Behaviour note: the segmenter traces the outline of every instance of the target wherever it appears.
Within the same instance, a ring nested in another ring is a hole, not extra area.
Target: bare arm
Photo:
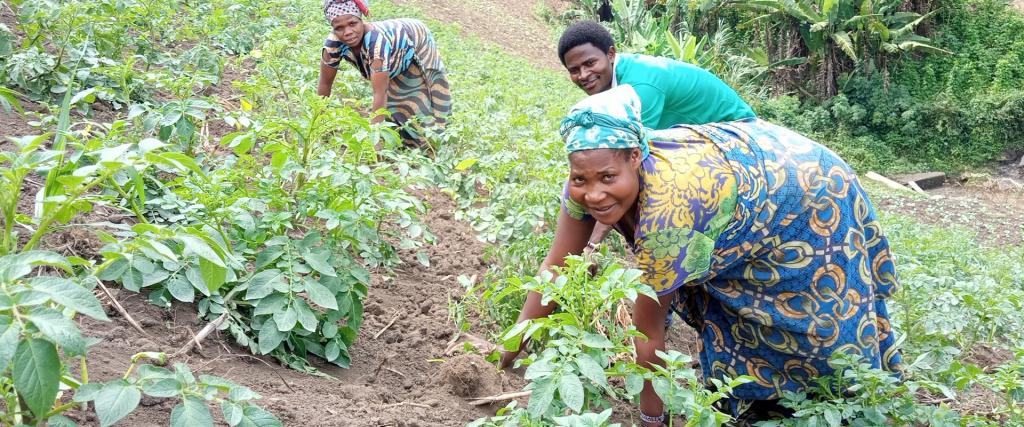
[[[373,71],[370,78],[373,91],[372,113],[386,107],[388,86],[390,82],[390,76],[388,71]],[[379,70],[382,66],[382,60],[376,59],[371,62],[371,70]],[[379,123],[384,120],[384,115],[378,115],[371,118],[371,123]]]
[[[647,336],[647,341],[637,337],[634,341],[637,354],[637,363],[646,368],[650,368],[656,364],[663,365],[663,361],[655,354],[657,350],[665,351],[665,320],[673,295],[660,296],[657,301],[646,296],[639,296],[634,307],[633,320],[637,330]],[[640,396],[640,408],[642,413],[653,416],[661,415],[664,411],[663,402],[657,395],[650,381],[646,381]]]
[[[332,88],[337,72],[336,68],[328,66],[327,62],[331,60],[326,50],[322,51],[322,60],[320,64],[320,70],[319,81],[317,91],[318,95],[325,97],[330,96]]]
[[[548,254],[539,269],[540,273],[554,266],[564,266],[565,256],[581,254],[585,247],[596,222],[592,220],[577,220],[568,215],[563,208],[560,212],[553,242]],[[541,305],[541,294],[534,292],[530,292],[527,297],[516,323],[547,316],[556,308],[554,304]],[[519,353],[522,347],[520,345],[520,350],[503,352],[500,367],[507,368]]]

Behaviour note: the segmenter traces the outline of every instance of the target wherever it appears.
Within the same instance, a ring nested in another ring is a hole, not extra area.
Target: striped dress
[[[362,48],[358,56],[331,31],[325,41],[323,50],[331,60],[325,64],[337,69],[343,59],[353,65],[368,80],[373,72],[387,72],[390,78],[386,107],[391,114],[392,120],[400,126],[399,130],[405,144],[409,146],[422,146],[425,142],[423,129],[428,128],[443,129],[451,109],[451,98],[445,69],[430,30],[423,22],[413,19],[391,19],[371,23],[372,29],[364,34]],[[372,62],[378,59],[382,61],[382,68],[371,71]]]

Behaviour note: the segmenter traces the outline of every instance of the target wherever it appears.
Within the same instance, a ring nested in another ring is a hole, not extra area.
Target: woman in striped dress
[[[359,70],[363,77],[371,81],[373,92],[372,111],[384,109],[390,112],[392,121],[399,125],[399,131],[405,145],[415,147],[424,146],[424,128],[443,129],[451,109],[451,98],[443,64],[431,32],[425,24],[415,19],[395,19],[372,22],[365,21],[369,14],[366,0],[324,0],[324,14],[333,29],[325,41],[322,56],[318,95],[329,96],[341,61],[345,60]],[[384,116],[376,116],[371,120],[376,123],[383,120]]]

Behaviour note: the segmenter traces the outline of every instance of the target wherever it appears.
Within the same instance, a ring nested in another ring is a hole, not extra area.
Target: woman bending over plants
[[[323,6],[325,16],[332,28],[322,49],[318,95],[329,96],[340,64],[343,59],[359,70],[363,77],[371,82],[373,93],[372,111],[376,112],[384,107],[390,112],[391,120],[400,126],[399,131],[405,145],[417,147],[424,144],[422,127],[443,127],[451,110],[451,99],[444,66],[429,28],[421,21],[413,19],[396,19],[368,22],[369,12],[367,0],[325,0]],[[383,121],[383,115],[372,118],[373,124]]]
[[[855,353],[875,367],[896,370],[900,361],[884,300],[896,290],[896,275],[887,240],[881,230],[872,205],[850,167],[830,150],[789,130],[754,118],[652,131],[641,126],[639,98],[631,86],[625,84],[590,97],[573,107],[560,129],[569,154],[569,175],[554,241],[541,269],[563,265],[567,255],[583,252],[595,223],[610,225],[624,237],[634,253],[644,282],[657,292],[658,300],[640,295],[634,307],[634,324],[648,339],[635,341],[637,360],[643,367],[663,363],[655,351],[664,351],[666,326],[674,313],[700,333],[700,362],[705,380],[749,375],[753,380],[734,389],[727,409],[742,423],[788,414],[777,402],[784,391],[805,391],[817,378],[834,372],[827,362],[832,353]],[[646,426],[663,424],[663,403],[648,381],[640,396],[641,418]],[[542,305],[540,294],[529,293],[518,321],[548,316],[556,307]],[[501,366],[509,366],[519,351],[504,352]]]

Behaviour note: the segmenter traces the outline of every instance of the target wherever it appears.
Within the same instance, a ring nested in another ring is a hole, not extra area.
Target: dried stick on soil
[[[384,326],[383,328],[374,335],[373,339],[377,339],[390,327],[396,322],[400,314],[396,312],[394,316],[389,323]]]
[[[122,317],[128,321],[131,326],[144,335],[148,336],[141,326],[123,307],[114,297],[108,288],[104,285],[102,281],[97,278],[95,280],[100,288],[106,295],[109,299],[114,307]]]
[[[519,398],[530,396],[533,390],[528,390],[526,391],[516,392],[484,397],[479,397],[470,401],[469,404],[476,406],[485,405],[498,402],[502,402]]]
[[[169,358],[174,358],[182,355],[188,352],[207,336],[211,333],[222,323],[227,319],[228,312],[225,312],[215,320],[207,324],[193,339],[188,341],[183,347],[171,354]]]
[[[431,409],[432,407],[428,405],[411,402],[397,402],[399,403],[387,404],[389,405],[384,405],[383,408],[387,408],[406,405],[407,406],[412,406],[427,409]]]
[[[388,367],[384,367],[383,369],[399,375],[403,378],[407,376],[403,373],[394,369]]]

